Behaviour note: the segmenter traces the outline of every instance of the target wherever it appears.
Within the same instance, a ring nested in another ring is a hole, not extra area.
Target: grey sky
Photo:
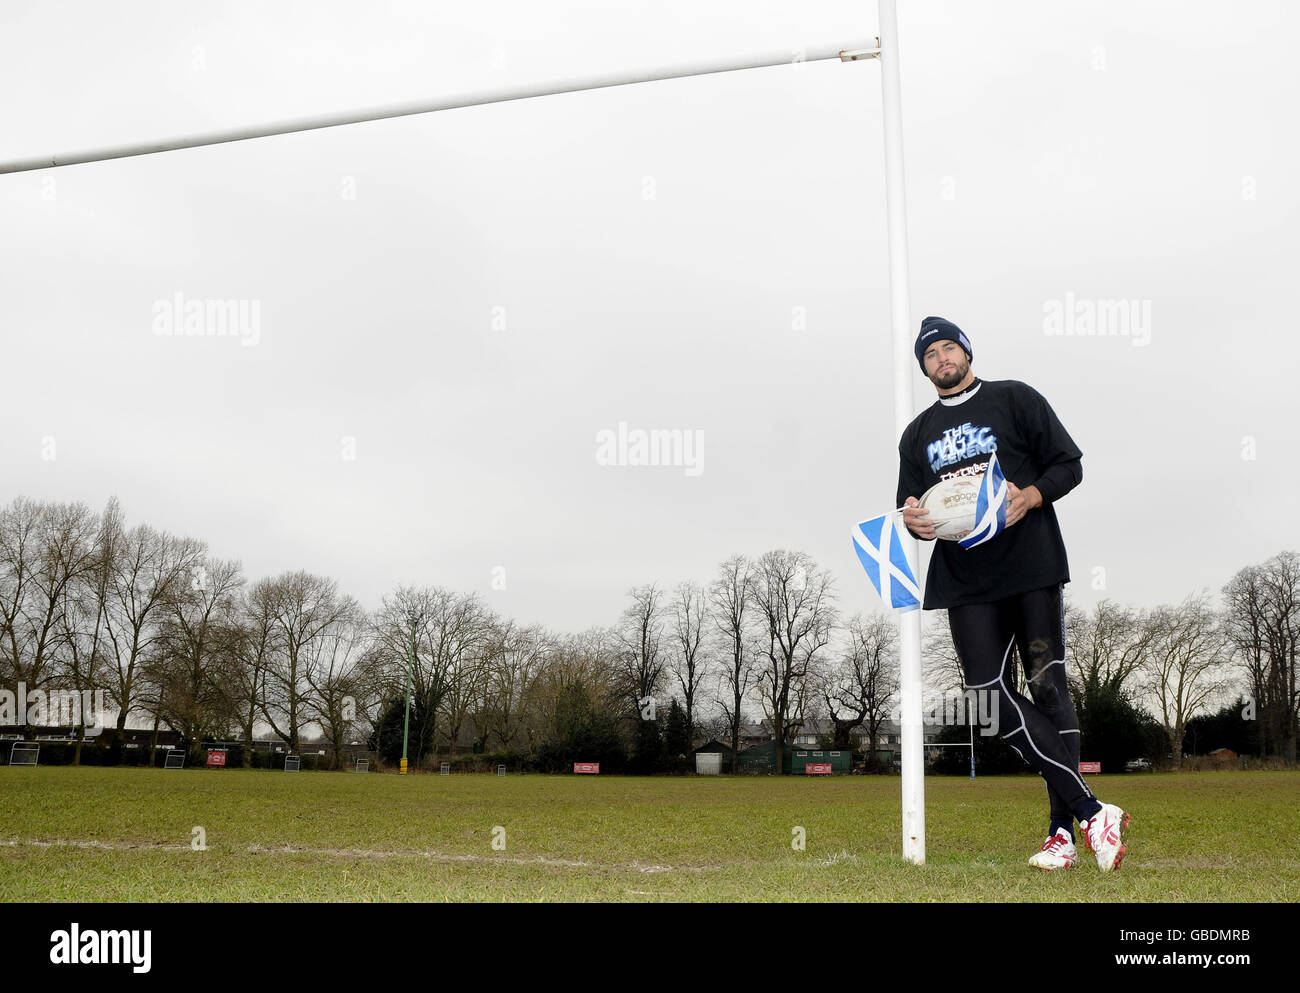
[[[4,496],[123,503],[128,518],[201,538],[255,578],[298,567],[332,576],[370,608],[398,582],[477,590],[503,614],[569,631],[614,621],[632,584],[710,579],[724,556],[799,547],[833,570],[846,611],[879,606],[851,550],[850,525],[891,507],[896,476],[878,66],[830,62],[618,88],[0,178],[0,328],[5,346]],[[1290,404],[1300,142],[1288,122],[1300,81],[1294,55],[1300,10],[1280,3],[924,3],[900,2],[914,320],[944,314],[968,331],[981,377],[1023,379],[1045,394],[1084,452],[1085,483],[1058,506],[1079,602],[1110,596],[1141,605],[1173,600],[1300,542],[1286,511],[1299,487]],[[528,81],[874,36],[874,3],[688,2],[660,4],[178,4],[6,3],[0,13],[1,160]],[[596,434],[619,426],[704,432],[703,470],[598,465]],[[155,304],[174,297],[257,302],[260,341],[155,335]],[[1086,304],[1132,300],[1143,335],[1049,336],[1044,312],[1070,295]],[[934,398],[917,371],[917,410]]]

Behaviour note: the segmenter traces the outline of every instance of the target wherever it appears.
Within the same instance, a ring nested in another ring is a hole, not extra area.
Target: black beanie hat
[[[938,340],[950,340],[960,345],[967,354],[968,361],[973,361],[973,351],[969,339],[955,324],[941,317],[932,316],[924,319],[921,325],[921,329],[914,346],[915,354],[923,374],[925,373],[924,355],[929,346]]]

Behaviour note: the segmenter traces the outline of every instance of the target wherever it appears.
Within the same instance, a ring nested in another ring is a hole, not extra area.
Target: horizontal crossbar
[[[324,114],[221,130],[72,152],[43,155],[0,163],[0,173],[22,172],[225,143],[497,103],[632,84],[750,69],[828,60],[855,61],[880,50],[868,42],[856,42],[850,45],[819,46],[806,49],[789,49],[752,56],[698,61],[668,68],[608,73],[574,79],[512,86],[448,96],[432,100],[394,104],[331,114]]]

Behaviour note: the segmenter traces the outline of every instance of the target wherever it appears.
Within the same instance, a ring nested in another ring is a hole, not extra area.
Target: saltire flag
[[[851,531],[856,552],[873,585],[887,606],[906,611],[918,609],[921,601],[919,586],[913,569],[908,560],[891,513],[859,523]]]
[[[980,486],[975,513],[975,526],[969,534],[957,542],[964,549],[970,549],[993,539],[1005,529],[1008,487],[996,457],[992,452]]]

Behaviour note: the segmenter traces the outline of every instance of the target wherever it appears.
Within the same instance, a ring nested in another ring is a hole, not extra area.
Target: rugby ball
[[[927,490],[920,500],[920,507],[930,510],[929,519],[935,526],[937,539],[956,541],[967,536],[974,529],[976,508],[979,494],[983,481],[982,476],[974,475],[945,479]]]

